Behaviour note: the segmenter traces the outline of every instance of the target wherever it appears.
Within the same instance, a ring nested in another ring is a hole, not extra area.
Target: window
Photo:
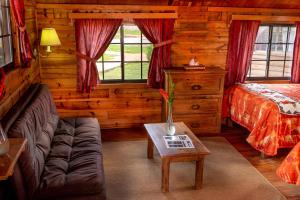
[[[250,68],[247,76],[249,80],[262,79],[289,79],[291,75],[291,69],[293,58],[293,53],[295,36],[296,30],[295,26],[289,25],[262,25],[259,29],[255,45],[252,59]]]
[[[13,49],[12,39],[10,11],[9,4],[9,0],[4,0],[0,1],[1,12],[0,13],[0,46],[0,67],[2,67],[12,63],[13,61],[13,54],[12,47]]]
[[[97,62],[97,66],[99,74],[100,79],[104,82],[143,82],[147,79],[148,73],[149,63],[152,53],[153,46],[141,32],[137,26],[133,24],[123,24],[119,29],[117,33],[108,48],[104,54]]]

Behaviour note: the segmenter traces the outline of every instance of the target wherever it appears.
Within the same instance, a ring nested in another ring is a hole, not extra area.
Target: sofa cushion
[[[18,118],[12,125],[8,131],[8,137],[21,137],[27,139],[27,144],[25,150],[22,154],[19,159],[19,163],[22,174],[27,175],[24,178],[25,186],[28,193],[28,197],[31,198],[34,192],[38,187],[40,183],[40,177],[42,173],[44,168],[45,160],[49,154],[52,140],[55,131],[57,127],[58,117],[55,106],[52,100],[52,97],[46,85],[40,85],[37,92],[34,94],[35,96],[19,115]]]
[[[83,195],[97,194],[102,193],[105,197],[104,182],[104,176],[102,164],[102,157],[100,131],[99,125],[97,119],[91,118],[78,118],[76,119],[60,120],[58,124],[57,129],[54,136],[50,153],[46,161],[45,168],[41,178],[41,184],[35,196],[39,199],[53,199],[64,197],[69,197]]]

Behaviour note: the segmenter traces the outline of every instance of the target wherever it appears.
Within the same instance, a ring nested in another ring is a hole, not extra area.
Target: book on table
[[[165,143],[168,149],[169,148],[194,148],[192,141],[188,135],[176,135],[172,136],[163,136]]]

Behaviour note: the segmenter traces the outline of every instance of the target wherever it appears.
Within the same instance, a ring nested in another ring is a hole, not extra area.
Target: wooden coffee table
[[[181,149],[167,148],[165,142],[163,138],[166,134],[165,123],[160,123],[146,124],[144,125],[148,133],[148,141],[147,156],[149,159],[153,158],[153,148],[154,144],[157,149],[162,160],[162,192],[169,192],[169,180],[170,162],[183,162],[196,161],[195,184],[195,189],[200,189],[202,186],[203,173],[204,157],[210,153],[209,151],[202,143],[183,122],[179,122],[175,123],[176,129],[176,135],[188,135],[194,144],[195,148],[191,149]]]

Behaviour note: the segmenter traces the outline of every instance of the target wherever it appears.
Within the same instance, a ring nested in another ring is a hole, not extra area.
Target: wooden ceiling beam
[[[126,10],[131,11],[164,11],[175,12],[179,9],[178,8],[177,6],[161,6],[141,5],[95,5],[87,4],[89,5],[83,4],[36,4],[36,8],[41,9],[55,9],[74,10],[112,10],[116,11],[118,10],[122,11]]]
[[[282,9],[264,8],[250,8],[232,7],[208,7],[208,11],[211,12],[238,12],[255,13],[288,13],[299,14],[300,16],[300,9]]]

